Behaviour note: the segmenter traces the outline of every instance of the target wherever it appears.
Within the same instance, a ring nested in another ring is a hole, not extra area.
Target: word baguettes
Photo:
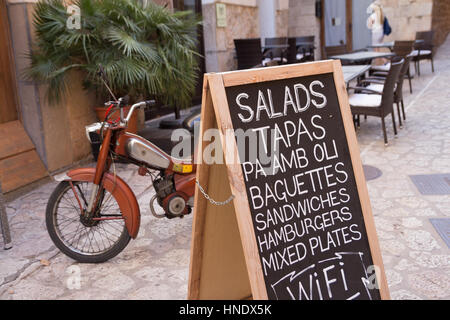
[[[266,286],[269,299],[381,299],[376,284],[375,273],[356,184],[332,73],[320,75],[288,79],[236,86],[225,88],[234,130],[242,129],[249,143],[240,152],[245,183]]]

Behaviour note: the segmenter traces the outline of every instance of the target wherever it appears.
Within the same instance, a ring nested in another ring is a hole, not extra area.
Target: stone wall
[[[159,5],[164,6],[165,6],[170,9],[173,9],[173,1],[171,0],[145,0],[147,1],[151,1]]]
[[[8,3],[8,12],[11,31],[12,46],[15,60],[17,84],[19,97],[19,108],[22,115],[22,122],[26,131],[35,145],[39,156],[50,172],[69,166],[73,163],[87,157],[90,153],[90,146],[84,131],[84,126],[96,121],[93,107],[97,104],[94,96],[82,89],[80,75],[74,74],[70,76],[70,93],[65,102],[57,105],[48,105],[45,96],[45,87],[33,81],[29,81],[23,78],[23,71],[29,64],[26,54],[31,52],[34,35],[32,20],[34,5],[32,0],[25,1],[11,0]]]
[[[433,29],[435,32],[435,44],[439,45],[443,42],[450,31],[450,0],[381,0],[385,14],[392,28],[392,35],[385,37],[385,41],[404,40],[414,40],[417,31],[427,31]],[[316,35],[316,47],[320,49],[320,20],[315,17],[315,0],[289,0],[289,23],[288,36]],[[316,55],[318,58],[318,51]]]
[[[21,76],[23,68],[29,63],[23,55],[30,50],[33,36],[31,20],[35,0],[7,0],[11,27],[13,51],[15,56],[17,84],[20,101],[19,106],[23,119],[23,124],[45,165],[51,171],[67,166],[89,155],[90,151],[88,142],[85,137],[84,126],[96,119],[92,108],[97,104],[94,98],[83,90],[78,75],[73,75],[70,101],[55,107],[48,105],[45,100],[44,88],[36,83],[24,80]],[[210,72],[236,70],[237,64],[233,39],[238,38],[260,38],[260,27],[257,0],[203,0],[203,12],[206,70]],[[382,0],[385,12],[393,29],[392,35],[386,38],[386,41],[397,39],[414,39],[416,31],[429,30],[433,28],[436,32],[436,43],[440,44],[450,30],[450,0]],[[276,36],[297,36],[316,35],[316,58],[320,58],[320,20],[315,17],[315,0],[277,0],[277,9],[275,14]],[[227,10],[227,27],[217,27],[215,6],[217,2],[225,3]],[[159,3],[167,3],[169,7],[173,7],[171,0],[153,0]]]
[[[205,51],[205,60],[207,72],[213,72],[235,70],[237,67],[237,61],[235,58],[235,49],[233,40],[241,38],[255,38],[260,37],[259,32],[259,28],[258,9],[256,5],[256,1],[238,1],[225,3],[226,7],[226,27],[217,27],[216,20],[216,12],[215,1],[203,4],[202,8]],[[239,5],[234,3],[242,3],[245,5]],[[226,1],[219,1],[223,3]]]
[[[69,82],[70,84],[69,93],[65,101],[56,105],[48,105],[45,96],[45,87],[33,81],[25,80],[22,75],[24,68],[30,63],[25,54],[31,52],[34,35],[32,20],[35,0],[7,0],[13,51],[15,60],[17,84],[19,99],[19,107],[24,127],[34,144],[41,159],[50,172],[66,167],[89,156],[91,152],[90,145],[86,137],[85,130],[86,125],[97,121],[94,110],[95,106],[101,105],[103,101],[98,101],[93,93],[89,93],[82,88],[82,75],[75,73],[71,74]],[[173,8],[172,0],[153,0],[158,3]]]
[[[285,37],[288,35],[289,23],[288,25],[289,15],[289,0],[278,0],[277,3],[277,9],[275,14],[276,32],[277,37]]]
[[[435,33],[434,40],[436,45],[441,45],[445,40],[450,31],[450,0],[433,0],[432,21],[432,28]]]
[[[392,28],[392,34],[384,39],[387,41],[400,40],[414,40],[417,31],[424,31],[431,30],[432,20],[432,14],[433,0],[382,0],[382,3],[386,17],[387,17]],[[448,2],[448,0],[443,1]]]
[[[443,43],[450,31],[450,0],[382,0],[384,11],[392,27],[393,33],[385,39],[388,41],[395,40],[410,40],[415,39],[415,32],[422,31],[434,30],[435,34],[434,39],[435,46]]]
[[[55,105],[49,105],[45,99],[40,99],[40,108],[42,113],[44,138],[46,149],[48,171],[54,171],[69,166],[73,163],[83,159],[90,155],[91,149],[85,133],[85,126],[97,121],[94,111],[94,107],[100,105],[100,102],[97,103],[94,95],[83,90],[82,85],[82,75],[74,72],[70,77],[70,87],[65,102]],[[38,86],[40,96],[45,97],[46,86]]]
[[[315,54],[316,60],[320,58],[320,50],[321,46],[320,41],[320,31],[321,27],[320,20],[315,15],[315,0],[289,0],[288,21],[288,37],[307,36],[315,35],[315,42],[316,50]]]

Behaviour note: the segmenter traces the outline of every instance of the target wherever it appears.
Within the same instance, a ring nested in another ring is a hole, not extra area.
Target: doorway
[[[367,19],[369,16],[366,11],[368,7],[374,0],[354,0],[352,4],[352,43],[353,45],[352,50],[358,50],[366,48],[371,44],[371,40],[372,38],[370,29],[367,28]]]
[[[19,108],[19,100],[17,95],[14,62],[11,45],[9,22],[6,0],[0,0],[0,105],[0,135],[3,139],[0,145],[0,180],[3,193],[7,193],[29,184],[47,176],[47,171],[37,153],[34,145],[25,130],[20,120]]]
[[[326,46],[334,46],[345,45],[348,52],[366,48],[371,42],[371,33],[366,24],[368,16],[366,9],[374,0],[321,0],[323,13],[322,17],[321,33],[322,43]]]
[[[351,24],[351,15],[349,15],[350,19],[347,19],[347,8],[346,6],[347,0],[324,0],[324,30],[325,40],[324,42],[325,46],[333,46],[348,45],[350,41],[348,36],[347,29],[347,24]]]
[[[201,56],[198,61],[199,65],[198,64],[199,69],[197,73],[197,81],[193,97],[192,98],[192,105],[194,106],[201,103],[203,87],[203,75],[206,71],[204,55],[203,27],[199,27],[197,30],[197,41],[198,39],[197,51]],[[202,18],[202,7],[201,0],[173,0],[173,11],[184,11],[189,10],[193,12],[197,17]],[[175,113],[176,118],[180,118],[180,110],[169,106],[165,106],[159,103],[156,107],[145,111],[145,119],[146,121],[170,114]]]
[[[199,60],[198,80],[193,98],[193,105],[201,103],[202,94],[203,86],[203,75],[206,71],[204,55],[203,27],[199,27],[197,30],[197,38],[198,42],[197,47],[197,51],[201,56]],[[202,0],[173,0],[174,11],[178,11],[189,10],[193,12],[197,17],[201,19],[202,15]]]
[[[8,17],[7,16],[6,4],[4,0],[1,0],[0,7],[0,60],[0,124],[18,119],[17,106],[18,105],[17,100],[14,74],[11,62],[12,60],[12,50],[10,45],[11,43],[9,33]]]

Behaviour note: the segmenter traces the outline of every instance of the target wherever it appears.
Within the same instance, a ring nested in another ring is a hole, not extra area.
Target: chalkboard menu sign
[[[380,299],[389,297],[360,160],[339,61],[327,61],[317,63],[230,73],[208,77],[203,99],[209,99],[215,114],[207,121],[208,103],[204,101],[202,132],[213,123],[222,131],[222,143],[225,154],[234,153],[239,155],[239,164],[227,163],[226,173],[231,191],[236,197],[232,208],[222,214],[235,214],[242,247],[230,249],[234,252],[242,250],[248,277],[250,296],[256,299],[324,300],[329,299]],[[201,295],[202,273],[199,266],[208,270],[207,252],[208,225],[214,235],[221,226],[205,222],[205,214],[218,214],[216,207],[202,205],[202,195],[196,194],[196,200],[190,282],[190,298],[221,298],[220,293]],[[205,165],[199,164],[197,180],[209,185],[222,182],[204,177]],[[233,277],[224,273],[210,276],[209,281],[218,281],[217,277]],[[234,141],[226,137],[226,130],[233,129]],[[207,275],[203,281],[203,288],[208,287]],[[202,235],[201,241],[195,238],[196,233]],[[232,298],[247,298],[242,296],[224,296]],[[210,252],[219,249],[210,247]],[[229,251],[225,246],[221,252]],[[201,263],[196,262],[197,255]]]

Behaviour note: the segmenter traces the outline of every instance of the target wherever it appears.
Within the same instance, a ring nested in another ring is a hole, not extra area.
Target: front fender
[[[140,209],[136,198],[131,189],[123,179],[108,172],[103,174],[103,186],[107,191],[111,193],[118,203],[120,210],[124,218],[126,227],[129,234],[133,239],[137,237],[140,225]],[[93,182],[96,168],[79,168],[68,171],[65,175],[70,179],[64,179],[67,180],[89,182]]]

